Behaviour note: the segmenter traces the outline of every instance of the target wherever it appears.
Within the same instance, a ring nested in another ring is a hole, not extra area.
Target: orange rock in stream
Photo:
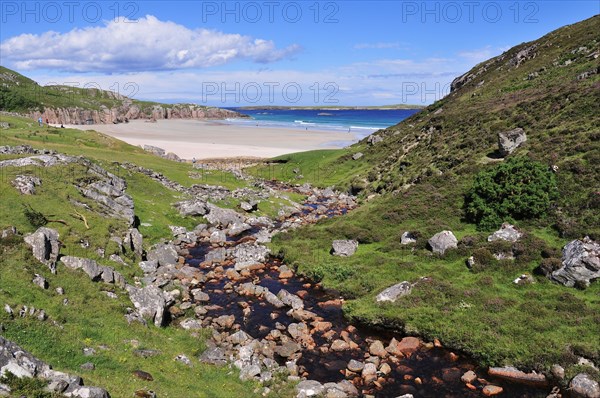
[[[483,388],[482,393],[486,396],[494,396],[502,393],[503,392],[503,388],[498,386],[490,385],[488,385]]]
[[[307,295],[308,297],[308,292],[305,290],[300,290],[296,292],[296,295],[303,299],[305,299]]]

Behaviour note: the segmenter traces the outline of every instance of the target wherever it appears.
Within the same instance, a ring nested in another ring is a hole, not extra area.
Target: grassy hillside
[[[349,299],[344,307],[348,316],[364,322],[440,339],[451,346],[464,349],[488,364],[507,364],[547,370],[553,362],[569,366],[569,373],[576,371],[576,356],[585,356],[600,364],[600,345],[597,332],[600,319],[600,282],[585,290],[567,288],[535,275],[535,284],[520,286],[512,282],[521,274],[533,274],[542,261],[559,261],[564,243],[587,235],[600,240],[600,76],[599,72],[600,38],[600,16],[563,28],[530,43],[524,43],[470,70],[451,94],[399,124],[374,134],[385,138],[374,146],[364,142],[340,151],[302,153],[279,158],[277,162],[252,171],[280,179],[330,185],[360,193],[364,205],[348,215],[276,237],[273,246],[302,272],[323,281],[324,285],[338,290]],[[519,127],[525,130],[528,141],[509,156],[531,158],[547,168],[558,166],[555,176],[559,194],[543,217],[515,220],[526,235],[516,246],[486,242],[491,230],[481,231],[465,219],[464,200],[478,172],[491,169],[504,160],[497,155],[497,133]],[[416,286],[411,295],[394,304],[376,305],[375,296],[385,288],[404,280],[414,282],[422,277],[432,278]],[[440,258],[426,249],[427,239],[443,229],[451,229],[459,240],[459,247]],[[332,239],[357,239],[360,243],[357,253],[348,259],[329,255]],[[413,231],[419,238],[416,245],[402,246],[399,238],[404,231]],[[512,250],[516,260],[496,260],[491,254]],[[470,271],[464,261],[473,255],[479,265]],[[356,152],[365,153],[358,161],[351,158]],[[313,172],[318,169],[328,170],[326,174]]]
[[[111,285],[91,282],[82,272],[59,267],[59,275],[54,275],[31,256],[31,249],[23,243],[22,237],[10,238],[0,240],[0,303],[9,305],[17,311],[21,305],[45,310],[50,319],[44,322],[31,317],[10,319],[4,311],[0,311],[0,323],[3,327],[2,335],[20,345],[59,370],[82,375],[88,385],[102,386],[110,392],[112,397],[131,397],[134,391],[143,388],[152,389],[161,397],[247,397],[254,396],[255,384],[241,382],[231,370],[202,365],[194,357],[204,349],[207,335],[196,336],[176,327],[160,328],[128,325],[123,315],[126,307],[131,306],[127,293]],[[93,131],[39,127],[33,121],[19,117],[0,115],[0,122],[10,123],[10,129],[0,129],[0,146],[29,145],[87,158],[126,180],[128,194],[132,196],[146,248],[171,236],[169,225],[184,226],[191,229],[204,220],[197,218],[180,216],[171,204],[187,198],[185,194],[170,190],[145,175],[123,169],[116,162],[129,162],[152,169],[185,186],[196,184],[220,185],[232,189],[246,187],[246,183],[225,172],[193,170],[191,163],[173,162],[148,153],[139,148]],[[94,259],[119,271],[130,283],[143,275],[132,253],[119,253],[128,265],[110,261],[107,256],[118,251],[110,236],[122,236],[128,227],[125,221],[104,217],[91,209],[75,208],[70,201],[75,200],[94,206],[79,193],[74,184],[89,175],[83,165],[45,167],[0,167],[0,230],[14,225],[23,235],[35,231],[25,215],[25,206],[29,206],[52,220],[60,220],[65,222],[50,222],[48,226],[57,230],[63,245],[62,253]],[[32,175],[41,178],[42,184],[36,188],[36,195],[22,195],[10,184],[17,175]],[[275,215],[282,206],[291,204],[287,199],[274,197],[260,203],[257,215]],[[134,349],[158,349],[162,354],[146,359],[135,356]],[[32,284],[33,274],[40,274],[48,280],[50,287],[46,291]],[[154,382],[139,380],[131,374],[137,368],[153,374]],[[173,360],[180,353],[192,359],[194,366],[190,368]],[[95,348],[97,354],[91,357],[83,356],[83,347]],[[97,368],[92,371],[81,370],[80,365],[91,361]],[[215,202],[223,207],[237,207],[238,201]],[[86,217],[89,228],[74,214],[74,208]],[[114,291],[120,298],[110,300],[104,291]],[[28,155],[0,155],[0,160],[21,157]],[[65,295],[57,295],[55,288],[64,287]],[[106,250],[104,259],[96,252],[98,248]],[[66,297],[69,305],[62,304]]]
[[[175,107],[175,104],[165,104],[149,101],[142,101],[128,98],[118,93],[101,89],[92,84],[87,87],[76,87],[61,85],[53,85],[41,86],[34,81],[6,67],[0,66],[0,110],[12,112],[26,113],[37,110],[42,111],[46,108],[79,108],[89,110],[99,110],[103,107],[111,109],[120,107],[126,104],[135,105],[140,108],[142,114],[150,113],[152,108],[158,105],[166,109]],[[124,94],[133,91],[136,87],[126,85],[120,88]],[[209,107],[194,105],[195,109],[208,109]]]

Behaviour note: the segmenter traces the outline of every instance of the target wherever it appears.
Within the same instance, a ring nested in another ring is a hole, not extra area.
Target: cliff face
[[[76,107],[47,107],[42,111],[32,111],[27,115],[36,120],[41,116],[43,120],[53,124],[73,124],[77,125],[90,124],[103,124],[128,122],[129,120],[142,119],[156,120],[165,119],[216,119],[235,118],[246,117],[234,111],[218,108],[209,108],[186,104],[180,105],[155,105],[143,108],[138,105],[125,102],[122,106],[111,108],[103,106],[98,110],[93,110]]]
[[[0,66],[0,111],[15,112],[36,119],[40,117],[45,121],[55,124],[97,124],[120,123],[136,119],[219,119],[248,117],[237,112],[219,108],[208,107],[192,104],[163,104],[155,102],[141,101],[129,98],[114,92],[92,88],[82,88],[60,85],[41,86],[34,81],[10,69]]]

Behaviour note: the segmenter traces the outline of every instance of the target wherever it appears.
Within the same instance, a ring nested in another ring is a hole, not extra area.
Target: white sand
[[[172,152],[185,159],[195,159],[242,157],[253,157],[268,158],[290,153],[318,149],[332,149],[341,147],[340,142],[348,143],[356,140],[355,134],[342,132],[293,129],[230,125],[214,121],[183,120],[171,119],[158,121],[153,123],[142,120],[133,120],[128,123],[95,125],[70,125],[65,127],[75,128],[85,130],[95,130],[119,139],[133,145],[153,145],[164,149],[168,152]]]

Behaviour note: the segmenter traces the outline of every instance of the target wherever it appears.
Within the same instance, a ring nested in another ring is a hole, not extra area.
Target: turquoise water
[[[390,110],[291,110],[287,109],[251,110],[242,110],[234,108],[229,108],[250,116],[253,119],[228,119],[226,123],[250,126],[295,128],[305,130],[320,130],[342,132],[350,132],[355,136],[360,139],[380,129],[392,126],[419,111],[414,109]]]

